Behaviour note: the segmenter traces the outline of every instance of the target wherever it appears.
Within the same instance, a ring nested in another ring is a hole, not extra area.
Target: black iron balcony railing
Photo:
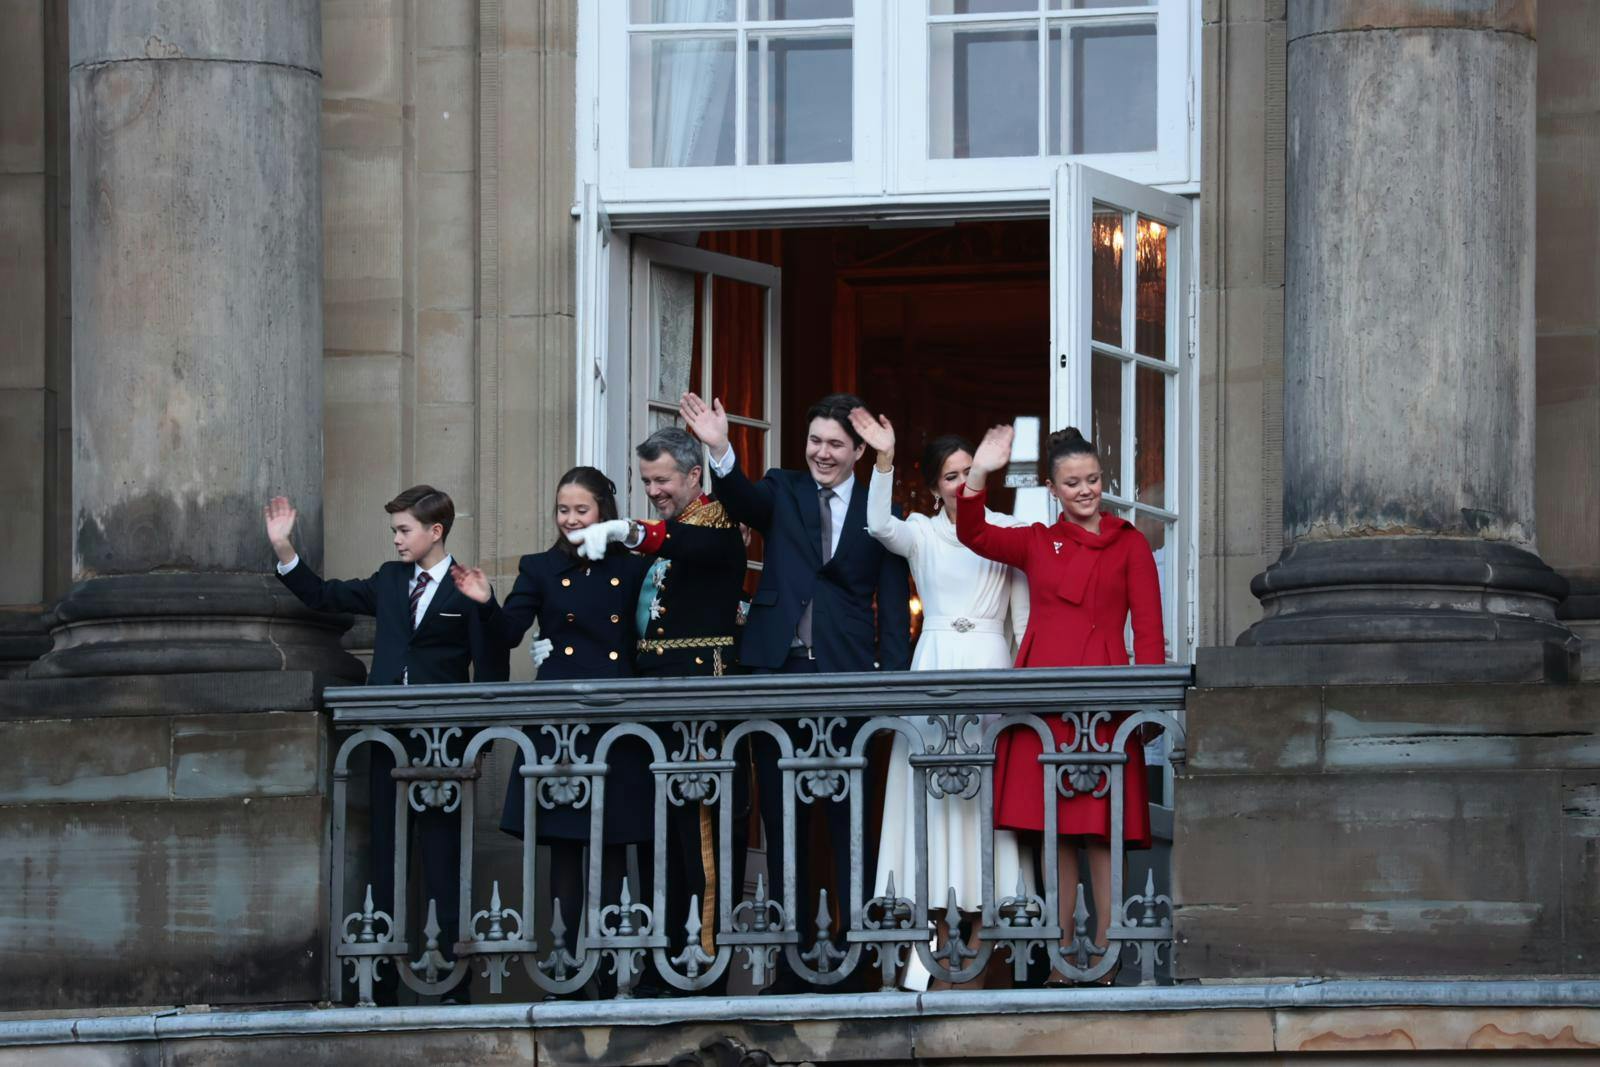
[[[496,995],[517,963],[542,995],[569,995],[604,974],[609,994],[627,998],[643,975],[685,993],[718,989],[737,965],[757,988],[781,969],[814,988],[834,987],[865,965],[889,989],[912,952],[933,977],[960,984],[984,973],[995,953],[1021,979],[1032,960],[1046,960],[1056,978],[1085,983],[1109,979],[1122,967],[1122,982],[1154,983],[1172,951],[1171,901],[1147,872],[1130,894],[1123,845],[1125,742],[1142,743],[1167,771],[1183,757],[1182,707],[1191,672],[1185,666],[819,675],[329,689],[326,696],[338,742],[333,788],[331,988],[355,982],[361,1004],[372,1004],[373,982],[387,968],[419,996],[448,995],[477,971]],[[1056,803],[1045,803],[1035,886],[996,884],[993,820],[996,739],[1009,729],[1032,731],[1044,742],[1039,769],[1045,797],[1090,793],[1110,802],[1112,910],[1103,942],[1097,942],[1081,880],[1061,909]],[[946,887],[928,884],[927,847],[929,798],[967,799],[981,817],[981,904],[975,937],[934,939],[930,916],[946,905]],[[602,856],[610,758],[620,743],[646,746],[654,801],[654,839],[645,893],[627,878],[612,900],[603,898]],[[867,774],[873,738],[896,731],[908,738],[917,798],[904,832],[915,835],[915,870],[893,872],[889,891],[872,896]],[[758,736],[777,745],[783,828],[777,884],[735,885],[735,776],[749,774],[744,755]],[[346,869],[367,854],[351,832],[353,758],[363,746],[384,746],[395,760],[394,898],[388,907]],[[481,763],[494,742],[521,750],[524,784],[519,884],[475,883],[476,807],[503,801],[480,785]],[[797,810],[831,804],[849,806],[848,902],[833,920],[824,892],[798,899]],[[714,912],[704,916],[697,895],[681,915],[668,915],[668,808],[704,807],[715,829]],[[583,900],[540,900],[538,821],[563,807],[588,812]],[[455,938],[443,937],[437,902],[424,895],[408,828],[415,819],[454,817],[460,830]],[[1065,722],[1070,742],[1057,744],[1047,721]],[[408,918],[408,897],[426,918],[417,930]]]

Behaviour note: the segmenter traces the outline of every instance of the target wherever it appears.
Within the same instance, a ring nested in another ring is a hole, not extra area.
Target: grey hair
[[[657,430],[636,447],[638,458],[648,461],[658,460],[665,453],[671,455],[678,470],[685,475],[698,466],[703,466],[702,445],[683,428],[669,426]]]

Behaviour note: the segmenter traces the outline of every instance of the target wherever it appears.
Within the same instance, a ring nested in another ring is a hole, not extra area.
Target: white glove
[[[594,562],[603,559],[610,544],[624,542],[629,535],[631,523],[627,520],[617,519],[595,523],[567,535],[569,542],[577,546],[579,555]]]
[[[548,659],[553,650],[553,644],[551,640],[541,638],[533,641],[530,646],[530,655],[533,667],[536,670]]]

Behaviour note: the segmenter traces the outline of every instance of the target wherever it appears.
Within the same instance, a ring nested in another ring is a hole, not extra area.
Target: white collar
[[[845,480],[835,486],[831,487],[832,492],[844,503],[848,506],[851,498],[855,481],[855,476],[852,470]],[[819,494],[824,490],[829,488],[813,482]]]
[[[440,562],[429,568],[424,568],[419,564],[414,564],[414,571],[412,581],[415,582],[422,572],[426,569],[432,583],[437,585],[449,571],[453,561],[451,554],[447,552]]]

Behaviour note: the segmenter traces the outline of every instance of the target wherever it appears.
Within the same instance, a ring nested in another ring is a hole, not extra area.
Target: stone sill
[[[456,1050],[451,1062],[498,1062],[500,1056],[524,1056],[541,1064],[657,1064],[721,1038],[766,1053],[776,1062],[968,1063],[978,1054],[987,1061],[1064,1062],[1077,1058],[1142,1055],[1231,1056],[1292,1053],[1592,1049],[1600,1047],[1600,981],[1551,979],[1507,981],[1313,981],[1172,987],[729,998],[376,1009],[343,1008],[228,1012],[175,1009],[123,1015],[0,1017],[0,1066],[38,1061],[47,1046],[96,1045],[97,1063],[146,1063],[151,1041],[173,1050],[225,1056],[230,1050],[270,1056],[275,1044],[305,1064],[404,1057],[434,1046]]]

